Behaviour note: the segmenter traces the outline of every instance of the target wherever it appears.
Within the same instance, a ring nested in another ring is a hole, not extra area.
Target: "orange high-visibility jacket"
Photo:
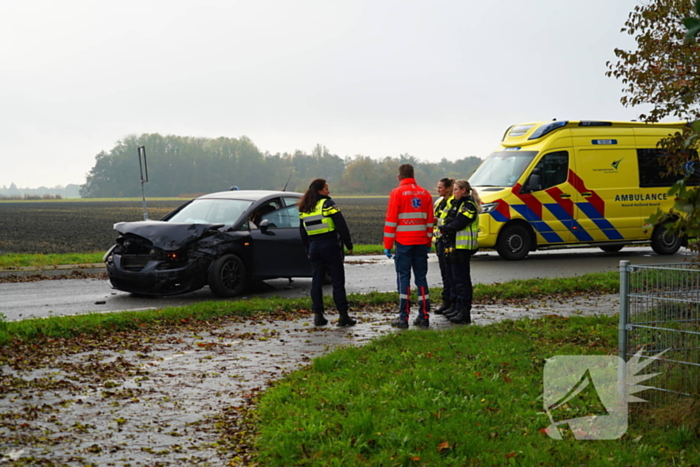
[[[428,191],[416,184],[415,179],[409,178],[400,181],[399,186],[391,192],[388,205],[384,229],[384,249],[391,249],[395,241],[404,245],[419,245],[424,244],[430,247],[433,230],[434,217],[432,197]]]

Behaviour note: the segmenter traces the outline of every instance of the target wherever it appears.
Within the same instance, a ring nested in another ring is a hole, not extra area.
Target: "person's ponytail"
[[[326,185],[326,180],[322,179],[315,179],[311,184],[298,203],[298,207],[299,211],[304,213],[308,213],[312,212],[315,208],[317,203],[320,198],[319,191],[323,190]]]

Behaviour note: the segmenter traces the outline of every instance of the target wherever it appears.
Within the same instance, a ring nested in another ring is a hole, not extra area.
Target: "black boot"
[[[408,321],[399,318],[391,322],[391,327],[396,327],[400,329],[407,329],[409,326]]]
[[[347,311],[341,311],[339,312],[340,316],[337,325],[339,327],[353,326],[356,324],[356,320],[353,319],[349,316]]]
[[[327,324],[328,320],[324,317],[324,313],[322,312],[319,313],[317,312],[314,317],[314,325],[317,326],[323,326]]]
[[[443,304],[433,312],[436,314],[444,314],[447,310],[451,309],[451,305],[449,302],[443,301]]]
[[[449,309],[444,312],[444,316],[449,319],[459,313],[459,310],[456,305],[453,304]]]
[[[419,314],[416,318],[413,323],[414,326],[418,326],[422,328],[428,328],[429,326],[429,320],[428,318],[424,318]]]
[[[451,318],[450,317],[450,322],[454,324],[471,324],[470,309],[466,308],[461,308],[458,314]]]

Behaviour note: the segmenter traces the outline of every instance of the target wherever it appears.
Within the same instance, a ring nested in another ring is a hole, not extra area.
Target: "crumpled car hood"
[[[167,251],[175,251],[203,237],[208,231],[222,227],[225,224],[208,224],[174,223],[159,221],[138,221],[134,222],[121,222],[114,224],[114,230],[122,234],[131,234],[136,235],[151,241],[154,247]]]

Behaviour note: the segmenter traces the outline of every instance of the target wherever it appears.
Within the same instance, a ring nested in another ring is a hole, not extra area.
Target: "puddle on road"
[[[216,450],[217,435],[206,422],[225,407],[240,404],[266,386],[268,382],[309,362],[315,357],[341,346],[361,345],[371,339],[396,331],[388,324],[396,317],[392,311],[351,312],[359,321],[353,328],[338,328],[333,325],[338,315],[329,315],[329,326],[315,328],[308,317],[291,321],[242,321],[196,335],[192,333],[173,334],[139,351],[93,351],[56,358],[51,366],[20,373],[7,366],[0,368],[2,380],[20,378],[26,381],[44,378],[53,382],[50,390],[38,390],[27,384],[21,393],[10,392],[0,395],[0,465],[29,465],[33,462],[43,465],[158,466],[182,465],[223,466],[235,453],[221,453]],[[612,314],[618,311],[617,296],[603,296],[566,302],[532,302],[525,306],[475,305],[472,316],[476,324],[488,324],[505,319],[532,318],[555,314]],[[430,329],[434,331],[454,326],[441,316],[432,316]],[[90,378],[90,371],[109,370],[109,378]]]

